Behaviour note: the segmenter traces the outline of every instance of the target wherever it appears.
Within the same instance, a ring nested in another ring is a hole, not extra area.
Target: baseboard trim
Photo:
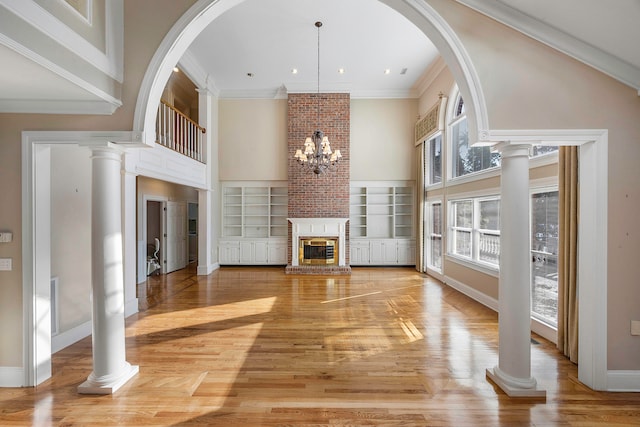
[[[498,300],[491,297],[475,289],[448,276],[444,276],[444,283],[491,309],[498,312]]]
[[[51,342],[51,353],[53,354],[67,347],[92,334],[92,321],[87,321],[87,322],[52,337]]]
[[[24,386],[24,372],[23,368],[19,367],[0,367],[0,387],[8,388],[11,387],[20,387]]]
[[[200,275],[205,276],[210,274],[214,271],[219,269],[220,268],[220,264],[219,263],[215,263],[206,266],[202,266],[198,265],[197,270],[197,275]]]
[[[125,309],[124,307],[125,318],[126,318],[134,314],[138,313],[139,309],[139,305],[138,304],[139,302],[137,297],[136,297],[126,302],[125,303]]]
[[[640,370],[609,370],[607,373],[607,391],[616,392],[640,392]]]

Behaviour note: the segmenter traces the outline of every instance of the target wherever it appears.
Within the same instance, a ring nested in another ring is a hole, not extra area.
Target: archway
[[[133,130],[142,132],[145,144],[154,144],[157,109],[164,88],[173,68],[197,36],[210,24],[224,12],[243,2],[245,0],[199,0],[173,26],[154,55],[146,72],[139,91],[134,117]],[[416,0],[370,0],[384,3],[404,16],[425,34],[433,42],[451,71],[467,103],[469,122],[470,140],[487,140],[489,125],[487,110],[479,78],[463,45],[453,30],[439,14],[427,2]]]
[[[585,224],[606,224],[607,179],[606,166],[596,160],[606,158],[607,146],[607,132],[600,130],[546,130],[520,131],[490,129],[487,108],[479,77],[464,46],[451,27],[427,2],[419,0],[372,0],[384,3],[405,17],[425,34],[436,46],[458,85],[468,107],[469,133],[470,140],[491,143],[506,141],[524,141],[528,143],[553,142],[559,145],[581,145],[585,146],[583,164],[591,165],[580,172],[580,180],[599,183],[596,192],[586,197],[585,209],[582,213],[582,226],[580,231],[584,248],[599,247],[597,254],[592,250],[583,252],[579,262],[582,273],[580,306],[592,308],[591,316],[580,316],[580,330],[593,330],[593,319],[598,319],[598,327],[592,336],[580,336],[580,352],[583,356],[580,363],[580,380],[598,390],[608,389],[606,356],[607,348],[606,319],[606,268],[601,269],[595,274],[589,275],[595,266],[606,260],[606,246],[596,244],[607,240],[606,227],[599,227],[594,234]],[[145,144],[154,145],[157,107],[164,87],[173,68],[196,37],[221,14],[239,4],[245,0],[198,0],[173,26],[154,55],[143,79],[138,96],[133,125],[134,132],[142,132]],[[586,174],[585,169],[593,171],[592,175]]]

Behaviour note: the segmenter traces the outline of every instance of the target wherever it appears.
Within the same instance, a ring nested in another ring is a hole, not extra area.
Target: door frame
[[[138,243],[139,247],[138,250],[138,283],[146,282],[146,276],[147,238],[148,211],[147,206],[148,202],[161,202],[161,234],[160,239],[161,245],[160,254],[161,274],[166,274],[166,204],[170,199],[165,196],[161,196],[146,194],[142,194],[142,205],[140,208],[141,214],[140,218],[141,228],[141,235]]]

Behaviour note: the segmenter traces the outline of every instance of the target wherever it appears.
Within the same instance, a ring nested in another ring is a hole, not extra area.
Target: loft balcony
[[[206,129],[201,126],[174,107],[161,100],[158,110],[156,125],[156,143],[188,157],[202,163],[205,163],[204,150],[205,137]]]

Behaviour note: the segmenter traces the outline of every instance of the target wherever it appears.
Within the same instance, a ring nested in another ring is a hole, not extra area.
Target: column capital
[[[503,158],[508,157],[518,157],[522,156],[529,157],[531,150],[533,146],[533,143],[527,143],[506,141],[502,141],[493,146],[492,151],[499,152]]]

